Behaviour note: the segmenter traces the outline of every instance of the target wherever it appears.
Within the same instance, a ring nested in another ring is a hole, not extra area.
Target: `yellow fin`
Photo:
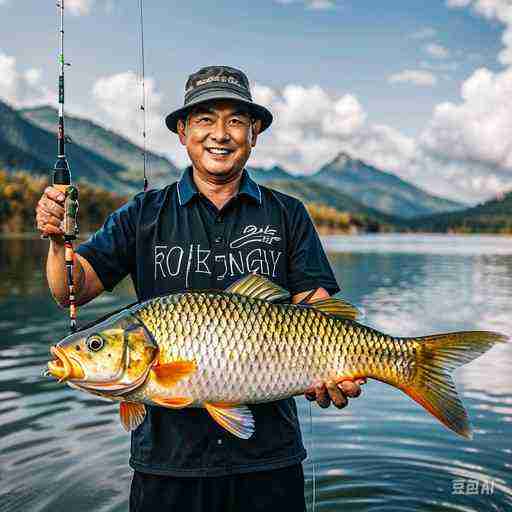
[[[307,306],[343,319],[357,320],[361,313],[357,308],[343,299],[336,295],[326,298],[309,302]]]
[[[468,439],[472,438],[471,428],[466,411],[458,395],[453,381],[450,374],[455,368],[471,361],[490,349],[495,343],[507,341],[507,336],[497,333],[485,331],[468,331],[434,335],[411,339],[421,343],[417,358],[417,373],[411,385],[399,387],[446,426],[455,432]]]
[[[144,405],[140,403],[124,401],[120,403],[120,419],[122,424],[124,428],[128,432],[137,428],[143,421],[145,417],[146,413],[146,409]]]
[[[269,280],[257,274],[251,274],[238,280],[226,289],[225,292],[232,293],[269,301],[273,301],[284,300],[290,298],[290,293],[283,288]]]
[[[216,403],[209,403],[205,402],[204,405],[207,410],[214,420],[224,428],[237,437],[244,439],[248,439],[255,433],[255,424],[252,412],[247,406],[243,405]]]
[[[192,399],[184,397],[177,397],[169,398],[157,396],[152,396],[150,399],[157,404],[163,407],[175,409],[179,409],[184,408],[193,403]]]
[[[193,361],[180,360],[162,364],[158,363],[152,368],[153,375],[159,384],[165,387],[171,387],[177,383],[180,380],[193,373],[197,370],[197,364]]]

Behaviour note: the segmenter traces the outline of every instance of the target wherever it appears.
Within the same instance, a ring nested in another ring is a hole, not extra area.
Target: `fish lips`
[[[68,356],[63,349],[58,346],[52,346],[50,349],[51,354],[56,358],[49,362],[48,363],[48,371],[53,377],[57,378],[59,382],[64,382],[68,380],[81,380],[86,376],[80,362]]]

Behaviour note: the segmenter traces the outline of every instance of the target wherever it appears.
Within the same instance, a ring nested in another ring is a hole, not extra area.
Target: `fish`
[[[451,374],[456,368],[473,360],[498,343],[508,342],[508,336],[493,331],[462,331],[416,337],[395,337],[359,323],[360,310],[338,295],[306,303],[291,304],[289,291],[259,275],[250,273],[224,290],[187,290],[158,297],[126,307],[68,336],[50,349],[53,359],[48,362],[48,374],[73,388],[119,402],[121,423],[127,431],[134,430],[144,421],[147,406],[159,406],[171,409],[197,407],[206,409],[210,417],[232,434],[242,439],[250,439],[256,427],[250,406],[300,395],[313,384],[330,380],[337,382],[362,378],[374,379],[400,389],[451,430],[464,437],[471,438],[472,432],[467,413],[459,397]]]

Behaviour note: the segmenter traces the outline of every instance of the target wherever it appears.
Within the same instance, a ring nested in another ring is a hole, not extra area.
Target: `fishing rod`
[[[144,34],[144,15],[143,0],[139,0],[139,9],[141,44],[141,77],[142,99],[140,109],[143,113],[143,129],[142,133],[143,139],[143,189],[145,193],[148,188],[147,167],[146,130],[147,121],[146,114],[146,101],[145,78],[145,57]]]
[[[71,65],[65,62],[64,55],[64,0],[59,0],[56,4],[60,11],[60,46],[59,61],[60,69],[58,85],[59,108],[58,115],[58,154],[53,173],[53,186],[64,194],[65,198],[64,205],[64,220],[63,225],[65,253],[65,261],[69,298],[69,317],[71,334],[77,331],[77,310],[73,275],[74,261],[75,257],[73,243],[79,233],[77,220],[78,208],[78,189],[72,185],[71,174],[65,151],[65,144],[70,140],[65,136],[64,121],[64,74],[65,66]]]

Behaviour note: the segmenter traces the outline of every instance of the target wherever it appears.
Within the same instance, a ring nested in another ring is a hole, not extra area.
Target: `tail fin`
[[[417,372],[412,384],[401,386],[402,390],[453,431],[469,439],[473,437],[466,411],[458,396],[454,383],[450,374],[456,368],[473,360],[491,348],[495,343],[508,341],[508,337],[499,333],[484,331],[468,331],[434,335],[413,339],[421,344],[417,354]]]

